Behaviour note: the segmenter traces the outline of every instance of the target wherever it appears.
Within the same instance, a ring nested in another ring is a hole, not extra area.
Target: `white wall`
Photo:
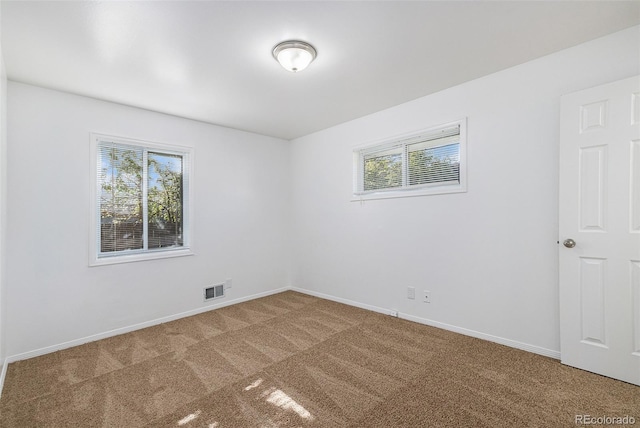
[[[5,287],[0,286],[0,306],[4,305],[4,355],[13,356],[203,307],[202,286],[234,278],[229,301],[291,285],[358,303],[399,310],[402,314],[525,344],[542,353],[559,350],[557,261],[558,137],[559,98],[562,94],[640,73],[640,26],[514,68],[290,142],[12,82],[8,84],[7,122],[0,121],[0,130],[7,129],[6,239]],[[195,152],[195,256],[88,268],[89,198],[89,132],[194,146]],[[363,143],[454,120],[468,116],[469,192],[460,194],[350,203],[352,176],[352,148]],[[432,291],[431,305],[405,299],[407,285]]]
[[[5,249],[4,245],[6,208],[5,200],[6,194],[6,104],[7,94],[7,82],[5,66],[2,51],[2,41],[0,35],[0,364],[4,364],[5,352],[4,342],[5,334],[4,308],[5,302],[4,298],[5,276],[4,263]],[[0,18],[1,16],[1,4],[0,6]]]
[[[288,186],[289,172],[289,142],[9,81],[8,90],[8,169],[7,213],[6,296],[6,355],[11,356],[203,307],[202,287],[232,278],[234,282],[226,300],[232,300],[288,286],[286,240],[290,210]],[[88,267],[90,131],[171,144],[191,145],[194,149],[194,256],[96,267]]]
[[[640,27],[635,27],[423,98],[292,141],[292,192],[294,228],[292,285],[296,287],[376,307],[399,310],[403,316],[470,330],[556,357],[559,350],[558,275],[558,160],[559,98],[563,94],[640,73]],[[461,118],[468,117],[468,193],[358,202],[350,202],[352,187],[352,147]],[[406,299],[407,286],[432,292],[432,304]]]

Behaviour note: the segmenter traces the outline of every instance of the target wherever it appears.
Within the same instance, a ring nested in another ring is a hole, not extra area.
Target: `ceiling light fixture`
[[[306,42],[291,40],[280,43],[274,47],[272,52],[273,56],[282,66],[282,67],[291,72],[297,72],[303,70],[316,58],[317,54],[315,48]]]

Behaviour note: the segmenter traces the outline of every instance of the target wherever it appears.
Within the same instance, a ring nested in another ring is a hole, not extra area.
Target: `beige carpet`
[[[286,292],[20,362],[9,365],[0,406],[0,427],[17,427],[331,427],[575,427],[575,415],[634,417],[640,427],[640,388],[562,365],[557,360],[293,292]]]

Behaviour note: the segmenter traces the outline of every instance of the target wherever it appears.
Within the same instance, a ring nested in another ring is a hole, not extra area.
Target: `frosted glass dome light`
[[[307,43],[300,41],[286,41],[275,46],[272,53],[274,57],[282,66],[282,67],[291,72],[297,72],[305,69],[316,57],[317,53],[314,47]]]

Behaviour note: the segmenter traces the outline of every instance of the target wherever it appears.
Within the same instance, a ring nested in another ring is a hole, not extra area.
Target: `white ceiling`
[[[640,23],[640,1],[533,1],[439,1],[364,1],[342,2],[318,1],[261,1],[47,2],[1,1],[2,50],[9,79],[272,136],[291,139],[372,113]],[[318,51],[316,62],[297,75],[283,70],[270,55],[276,43],[289,39],[309,41]]]

